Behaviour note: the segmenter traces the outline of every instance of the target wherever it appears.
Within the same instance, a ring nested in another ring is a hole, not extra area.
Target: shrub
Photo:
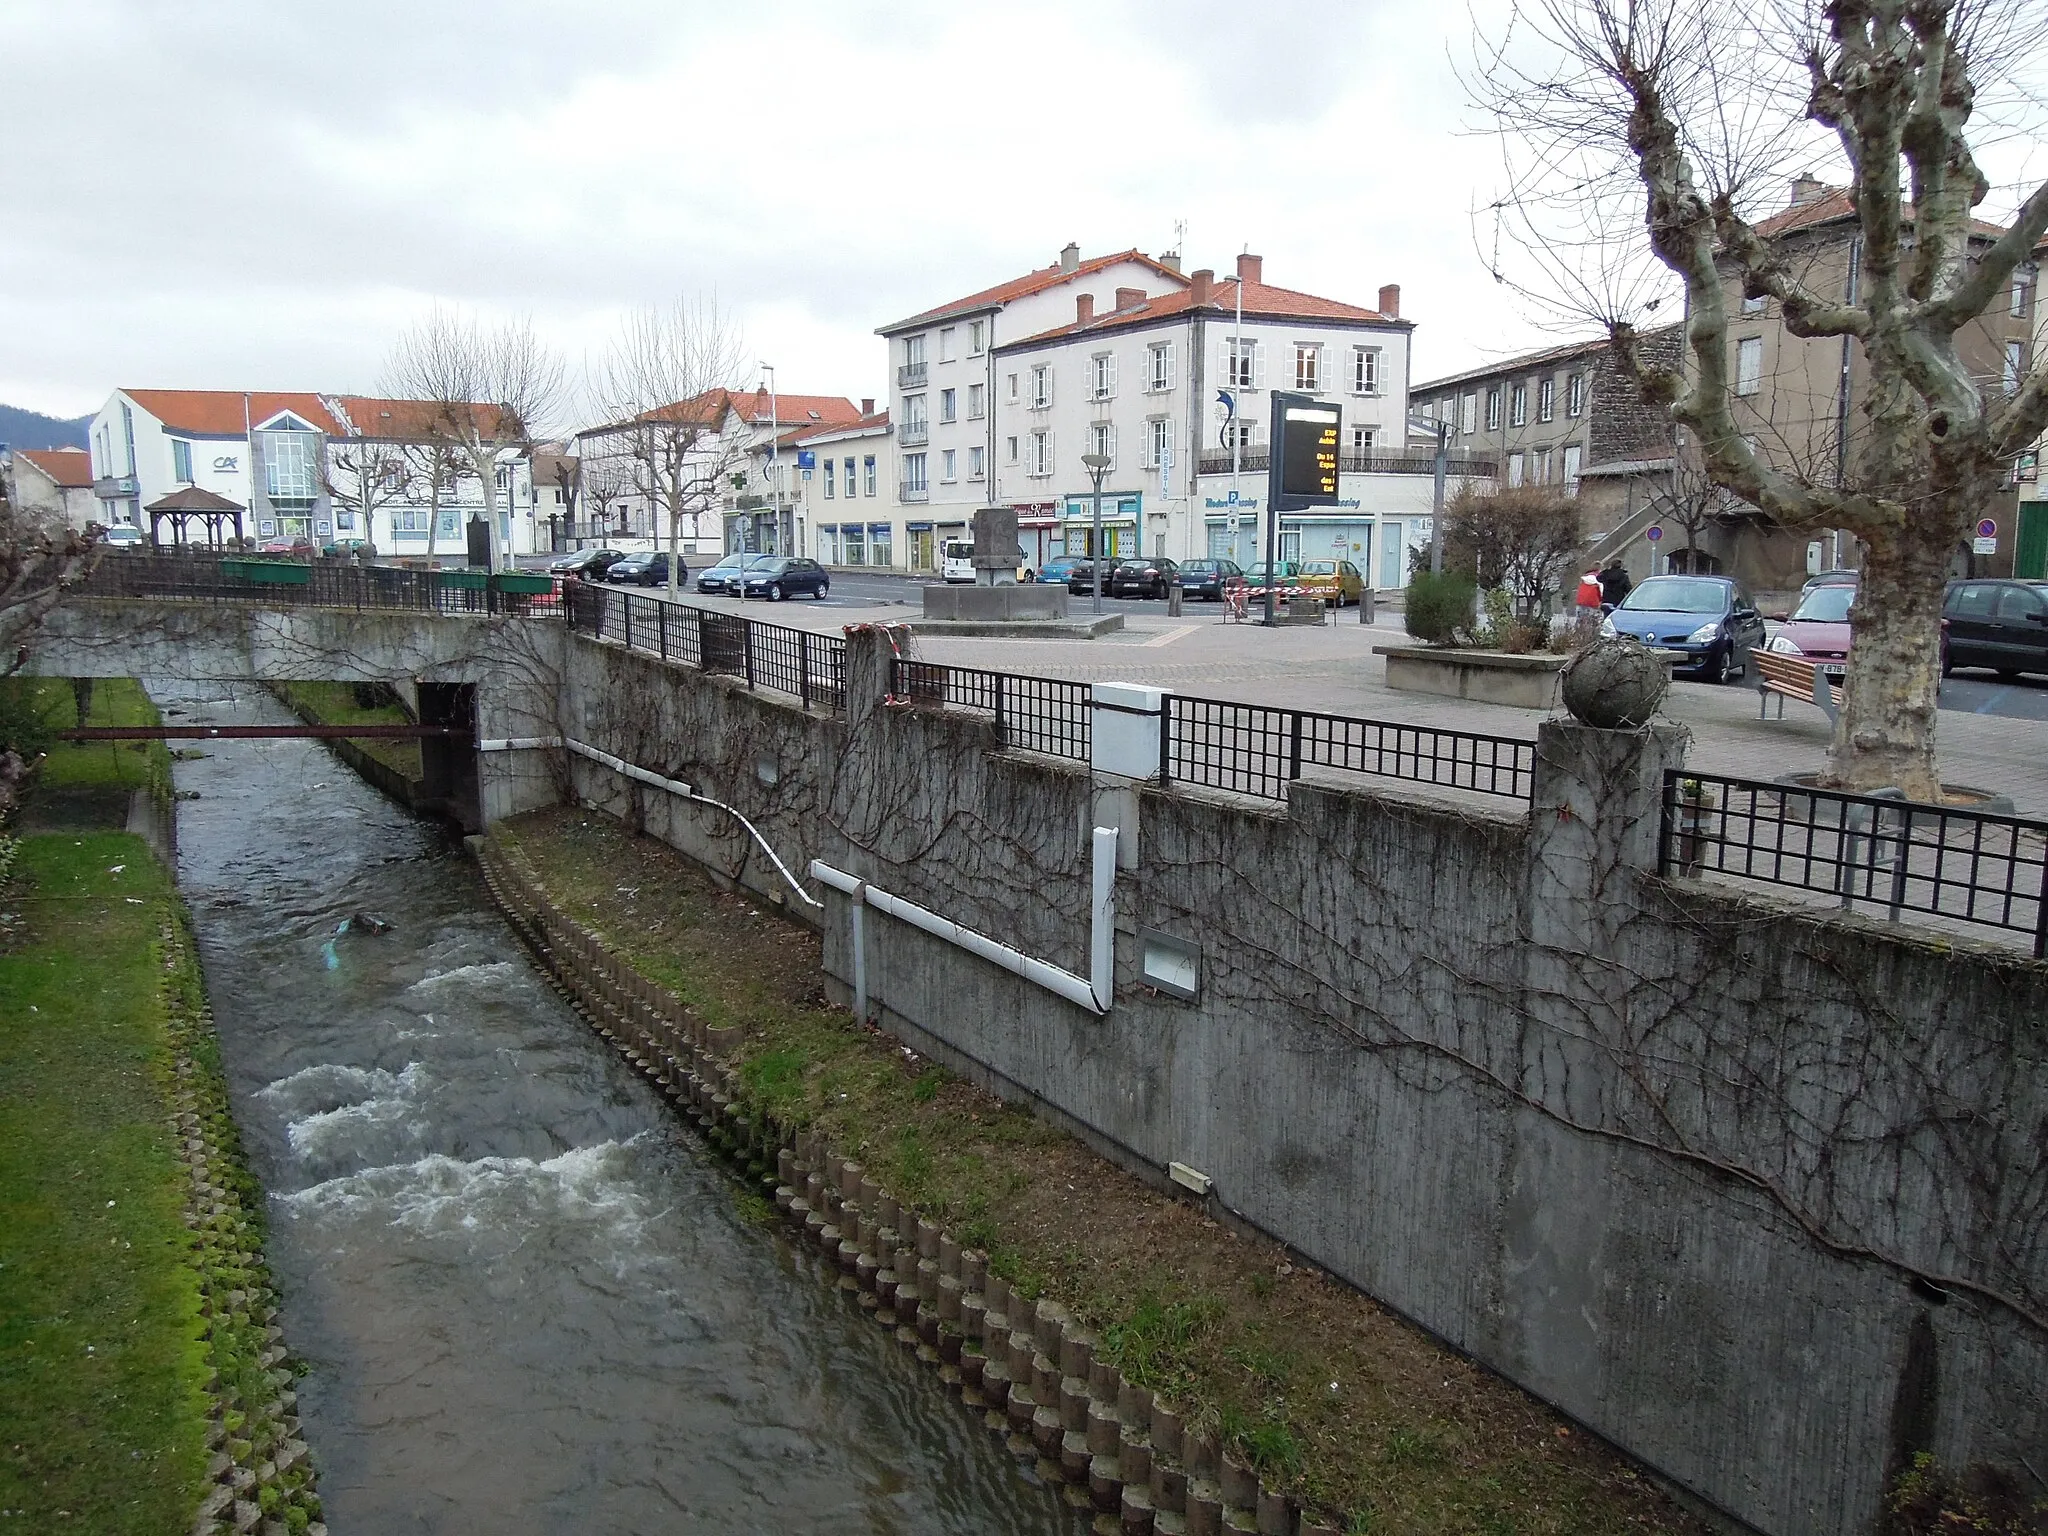
[[[1476,590],[1469,580],[1447,573],[1439,575],[1425,573],[1413,577],[1405,592],[1404,622],[1408,634],[1429,644],[1445,645],[1453,643],[1461,633],[1468,633],[1472,624]]]

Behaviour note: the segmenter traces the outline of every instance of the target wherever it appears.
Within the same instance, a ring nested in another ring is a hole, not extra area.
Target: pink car
[[[1835,681],[1843,678],[1852,634],[1848,615],[1860,591],[1856,581],[1829,581],[1807,588],[1793,613],[1768,643],[1767,650],[1778,653],[1800,655],[1820,664],[1824,674]]]

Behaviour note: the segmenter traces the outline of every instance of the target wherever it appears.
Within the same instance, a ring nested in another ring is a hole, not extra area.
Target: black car
[[[1244,572],[1236,562],[1225,559],[1203,558],[1182,563],[1179,567],[1178,582],[1185,597],[1222,601],[1228,582],[1244,580]]]
[[[766,557],[748,566],[741,581],[740,592],[741,597],[765,597],[772,602],[801,594],[820,599],[829,593],[829,574],[818,561],[799,557]]]
[[[1163,599],[1178,578],[1178,565],[1165,557],[1121,559],[1106,575],[1105,590],[1108,594],[1119,597],[1133,596]]]
[[[1065,578],[1071,594],[1078,595],[1092,594],[1093,590],[1095,562],[1084,557],[1075,559]],[[1106,595],[1110,591],[1114,567],[1114,561],[1105,561],[1103,572],[1103,590]]]
[[[2048,673],[2048,582],[2022,579],[1975,579],[1952,582],[1946,591],[1942,617],[1941,670],[1946,677],[1956,668],[1990,668],[2007,681],[2023,672]]]
[[[1654,576],[1635,586],[1602,623],[1601,634],[1632,636],[1653,647],[1678,653],[1673,671],[1691,671],[1711,683],[1724,683],[1749,671],[1751,653],[1765,640],[1764,620],[1746,590],[1727,577],[1690,575]]]
[[[608,569],[626,556],[620,551],[601,548],[577,551],[558,556],[546,566],[549,573],[558,576],[574,576],[589,580],[603,580]]]
[[[744,574],[751,567],[770,561],[778,557],[756,553],[736,552],[727,555],[701,573],[696,581],[696,590],[701,593],[739,595]]]
[[[669,576],[669,555],[665,552],[628,554],[609,565],[603,579],[616,584],[632,584],[651,587],[668,585]],[[687,566],[679,561],[677,576],[679,584],[689,579]]]

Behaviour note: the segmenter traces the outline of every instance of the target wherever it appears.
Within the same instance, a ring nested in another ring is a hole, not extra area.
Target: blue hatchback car
[[[1717,684],[1748,673],[1751,653],[1765,638],[1765,624],[1749,594],[1731,579],[1717,576],[1669,575],[1649,578],[1633,588],[1601,625],[1601,634],[1632,636],[1656,648],[1679,653],[1673,672],[1685,671]]]

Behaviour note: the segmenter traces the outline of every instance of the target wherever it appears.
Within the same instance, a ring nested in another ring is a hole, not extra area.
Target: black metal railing
[[[837,711],[844,706],[846,642],[842,637],[758,622],[736,614],[643,596],[598,584],[568,583],[565,605],[570,630],[609,640],[660,658],[743,680],[749,688],[774,691],[796,698],[807,707],[815,705]]]
[[[891,693],[896,700],[914,705],[962,710],[992,716],[1002,746],[1086,762],[1091,754],[1092,689],[1088,683],[996,672],[895,658],[892,662]]]
[[[321,607],[363,610],[384,609],[469,615],[555,616],[561,612],[561,582],[543,574],[357,564],[340,558],[311,560],[235,555],[125,552],[104,555],[77,589],[79,596]]]
[[[1719,877],[1819,893],[1842,907],[1879,913],[1896,922],[1908,913],[1946,923],[1976,925],[2022,937],[2036,958],[2048,957],[2048,822],[1907,801],[1889,794],[1863,795],[1770,782],[1670,771],[1665,775],[1660,841],[1660,871],[1666,874]]]
[[[1351,772],[1526,800],[1532,795],[1534,745],[1525,740],[1228,701],[1167,695],[1162,728],[1164,779],[1272,799],[1284,799],[1286,787],[1310,768]]]

